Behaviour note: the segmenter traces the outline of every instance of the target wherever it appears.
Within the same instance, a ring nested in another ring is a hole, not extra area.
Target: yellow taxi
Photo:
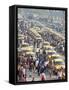
[[[49,45],[51,44],[47,41],[44,41],[43,44],[43,46]]]
[[[54,50],[46,50],[46,53],[49,55],[55,54],[57,52]]]
[[[53,46],[49,45],[44,45],[43,48],[46,48],[44,49],[49,50],[53,49]]]
[[[35,53],[31,51],[27,51],[29,52],[26,52],[26,56],[27,55],[33,56],[34,61],[36,59],[35,54]]]
[[[22,44],[21,49],[23,51],[33,51],[33,46],[31,46],[27,43],[23,43],[25,44]]]
[[[58,70],[62,68],[65,69],[65,64],[63,59],[59,58],[60,59],[55,59],[53,60],[55,69]]]
[[[31,51],[26,52],[27,55],[35,55],[35,53]]]
[[[51,59],[56,59],[61,57],[62,56],[56,53],[55,53],[51,55],[48,55],[48,58]]]

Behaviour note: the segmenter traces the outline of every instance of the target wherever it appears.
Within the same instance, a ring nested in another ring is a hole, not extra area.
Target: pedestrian
[[[40,76],[41,81],[42,81],[46,80],[46,76],[45,73],[41,73]]]
[[[60,79],[62,79],[63,73],[61,69],[59,69],[57,74],[57,78]]]
[[[26,81],[26,70],[23,66],[22,64],[20,70],[21,81]]]

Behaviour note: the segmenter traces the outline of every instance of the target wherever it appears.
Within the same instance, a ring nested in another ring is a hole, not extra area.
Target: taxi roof
[[[57,52],[54,50],[46,50],[46,52]]]
[[[60,58],[56,59],[53,60],[56,62],[64,62],[64,60]]]

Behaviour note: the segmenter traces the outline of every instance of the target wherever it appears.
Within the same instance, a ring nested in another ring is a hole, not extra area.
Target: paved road
[[[46,74],[45,72],[46,76],[46,80],[53,80],[58,78],[54,75],[52,74],[51,73],[51,78],[49,73],[46,69]],[[27,70],[27,81],[32,81],[32,72],[29,72],[29,70]],[[40,81],[41,80],[40,77],[40,75],[39,77],[37,71],[35,71],[34,76],[34,78],[35,76],[34,81]]]

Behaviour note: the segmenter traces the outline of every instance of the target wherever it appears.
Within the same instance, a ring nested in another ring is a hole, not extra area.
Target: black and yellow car
[[[57,70],[59,70],[63,68],[64,70],[65,68],[65,64],[63,59],[59,58],[57,59],[55,59],[53,60],[54,64],[54,68]]]
[[[55,53],[51,55],[48,55],[48,58],[53,60],[54,59],[61,58],[61,55],[60,55],[56,53]]]

